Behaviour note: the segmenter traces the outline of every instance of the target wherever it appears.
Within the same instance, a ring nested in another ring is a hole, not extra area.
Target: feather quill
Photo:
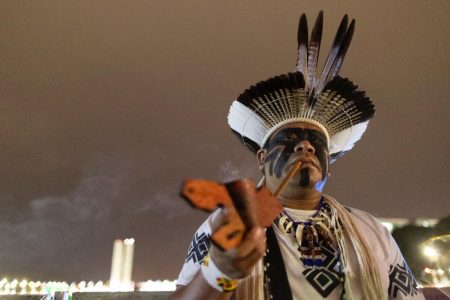
[[[298,32],[297,36],[298,44],[298,55],[296,67],[296,71],[302,73],[306,82],[307,80],[307,68],[308,46],[308,28],[306,15],[302,14],[299,21]],[[309,86],[308,81],[305,86]]]
[[[361,137],[367,126],[367,121],[375,115],[374,107],[370,99],[351,81],[338,75],[353,36],[355,25],[354,19],[350,23],[347,14],[342,19],[333,41],[332,45],[321,74],[317,69],[323,26],[323,12],[321,11],[316,18],[309,41],[307,19],[305,13],[300,16],[298,30],[298,54],[296,68],[296,72],[276,76],[260,82],[248,88],[233,103],[228,114],[228,122],[232,130],[251,151],[255,153],[264,146],[271,135],[278,129],[287,124],[299,122],[305,122],[315,125],[326,135],[332,162],[350,150]]]
[[[307,64],[308,80],[311,84],[309,94],[315,93],[314,92],[317,81],[316,74],[318,60],[319,56],[323,25],[323,11],[320,11],[312,31],[308,51],[308,60]]]
[[[331,70],[338,54],[341,46],[343,42],[347,31],[348,21],[348,17],[346,14],[341,21],[334,39],[329,53],[327,58],[318,83],[316,87],[316,94],[320,93],[323,87],[326,83],[329,76]]]
[[[355,27],[355,20],[353,19],[348,29],[346,34],[342,45],[339,50],[339,52],[336,59],[330,72],[329,80],[333,79],[338,73],[339,72],[348,49],[353,36],[354,31]]]

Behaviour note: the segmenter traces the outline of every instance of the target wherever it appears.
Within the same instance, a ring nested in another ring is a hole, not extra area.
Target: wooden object
[[[286,186],[291,178],[299,171],[302,164],[302,161],[297,161],[293,166],[291,170],[283,180],[279,186],[278,187],[274,194],[277,197],[282,191]]]
[[[210,212],[214,210],[218,207],[223,207],[227,208],[230,218],[230,222],[226,224],[212,234],[211,240],[222,250],[228,250],[237,247],[241,242],[247,230],[255,226],[269,227],[277,215],[282,211],[283,207],[267,188],[256,189],[253,181],[247,179],[235,181],[225,184],[220,184],[216,182],[198,179],[187,179],[184,183],[181,194],[193,206]]]

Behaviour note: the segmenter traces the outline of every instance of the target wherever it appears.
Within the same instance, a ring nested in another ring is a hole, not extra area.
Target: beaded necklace
[[[300,254],[300,258],[306,268],[322,269],[324,265],[323,261],[324,257],[321,250],[321,242],[334,247],[335,249],[337,246],[337,242],[334,237],[334,230],[331,224],[331,209],[325,202],[323,198],[321,198],[316,213],[304,221],[295,221],[285,210],[276,218],[275,223],[280,230],[285,234],[290,234],[294,235]]]

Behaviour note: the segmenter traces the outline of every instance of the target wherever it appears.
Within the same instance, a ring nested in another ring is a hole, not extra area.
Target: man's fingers
[[[259,227],[254,227],[245,235],[241,244],[236,248],[225,251],[222,251],[213,244],[210,249],[210,257],[222,272],[233,278],[241,278],[247,276],[258,261],[264,254],[265,248],[265,232],[263,228]],[[215,220],[213,220],[212,227],[213,227],[213,223],[216,229],[228,222],[228,213],[226,212],[220,212]]]
[[[211,226],[212,232],[216,231],[217,230],[222,226],[229,222],[229,212],[227,208],[219,208],[219,212],[216,217],[212,220]]]
[[[257,262],[261,259],[263,255],[258,251],[257,252],[256,250],[251,253],[244,259],[239,259],[233,262],[233,264],[234,268],[238,270],[240,273],[248,275],[251,271]]]
[[[236,252],[236,257],[239,258],[244,258],[246,257],[252,252],[256,249],[258,250],[259,249],[264,248],[265,243],[264,236],[265,236],[264,229],[260,227],[255,226],[247,233],[242,243],[237,247]]]

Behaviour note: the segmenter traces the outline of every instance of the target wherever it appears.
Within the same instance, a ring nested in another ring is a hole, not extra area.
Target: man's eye
[[[314,138],[313,141],[313,142],[323,146],[326,146],[326,142],[322,139],[318,138]]]
[[[282,139],[284,141],[292,142],[296,140],[296,137],[292,135],[287,135],[289,136],[283,136]]]

